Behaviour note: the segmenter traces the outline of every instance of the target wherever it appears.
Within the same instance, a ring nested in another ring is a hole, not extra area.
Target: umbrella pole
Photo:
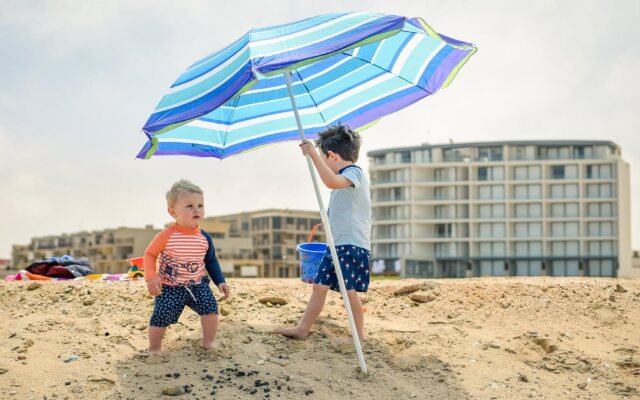
[[[331,252],[334,267],[338,281],[340,290],[347,314],[352,336],[358,359],[361,371],[367,373],[366,365],[360,342],[355,325],[355,322],[346,290],[343,277],[331,231],[329,219],[325,209],[311,158],[308,154],[306,158],[310,174],[313,182],[318,204],[320,209],[321,219],[324,226],[328,244]],[[290,71],[285,71],[283,74],[286,82],[291,102],[301,139],[305,140],[304,132],[292,88],[292,80]]]

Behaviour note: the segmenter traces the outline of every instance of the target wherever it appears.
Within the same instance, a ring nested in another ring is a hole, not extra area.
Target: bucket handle
[[[309,243],[311,242],[316,231],[316,230],[323,224],[319,223],[315,225],[314,225],[308,237],[308,238],[307,242]]]

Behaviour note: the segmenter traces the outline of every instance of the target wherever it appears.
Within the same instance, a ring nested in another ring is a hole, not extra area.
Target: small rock
[[[616,301],[614,300],[616,300],[614,295],[610,295],[609,297],[609,301],[614,302]]]
[[[27,286],[27,290],[34,290],[39,288],[43,285],[39,282],[32,282]]]
[[[418,291],[421,290],[422,286],[421,284],[411,284],[413,285],[408,285],[398,289],[393,292],[394,296],[397,296],[410,294]]]
[[[264,365],[265,361],[266,360],[261,359],[257,361],[257,365]]]
[[[528,379],[528,377],[524,374],[519,373],[518,376],[519,381],[527,383],[529,382]]]
[[[577,387],[583,390],[585,390],[587,386],[587,382],[582,382],[577,384]]]
[[[95,302],[95,300],[91,298],[87,298],[89,299],[84,299],[83,301],[83,305],[88,306],[93,305]]]
[[[417,303],[427,303],[432,301],[435,300],[435,297],[431,295],[423,295],[415,293],[414,293],[409,296],[411,300]]]
[[[279,297],[266,297],[259,299],[259,302],[263,304],[271,303],[271,305],[277,304],[282,306],[288,304],[288,302],[286,299]]]
[[[230,314],[229,310],[226,308],[221,306],[220,309],[220,313],[222,316],[226,316]]]
[[[81,357],[77,355],[72,355],[70,356],[63,361],[66,363],[68,363],[76,361]]]
[[[624,288],[621,284],[616,284],[616,288],[615,291],[619,293],[623,293],[628,292],[628,290]]]
[[[8,369],[3,367],[0,367],[0,375],[4,374],[8,372]]]
[[[182,395],[186,393],[183,387],[179,386],[169,386],[163,388],[162,393],[163,395],[176,396]]]

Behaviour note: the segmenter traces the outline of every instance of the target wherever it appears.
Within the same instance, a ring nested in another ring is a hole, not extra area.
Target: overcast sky
[[[194,61],[227,44],[252,27],[274,25],[329,12],[365,10],[424,18],[436,31],[477,45],[479,49],[447,89],[383,120],[365,133],[362,154],[375,149],[433,143],[496,140],[547,139],[586,139],[614,141],[622,147],[622,156],[631,165],[633,247],[640,250],[639,196],[640,134],[640,1],[445,1],[441,0],[349,1],[107,1],[103,2],[2,0],[0,19],[0,255],[9,259],[12,244],[27,244],[32,237],[122,226],[141,227],[149,223],[159,227],[169,220],[163,195],[173,182],[185,176],[204,188],[207,215],[275,207],[318,209],[306,163],[295,142],[280,144],[224,160],[161,156],[147,161],[133,159],[146,140],[140,129],[176,77]],[[361,166],[368,167],[365,156]]]

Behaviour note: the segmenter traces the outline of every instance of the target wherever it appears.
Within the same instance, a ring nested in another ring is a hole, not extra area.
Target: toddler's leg
[[[365,341],[364,326],[364,310],[361,302],[355,290],[347,290],[347,293],[349,300],[356,327],[357,333],[361,341]]]
[[[329,288],[329,286],[314,284],[313,289],[306,311],[296,327],[290,328],[281,328],[276,330],[276,332],[285,336],[295,338],[303,339],[307,337],[313,325],[320,314],[324,306]]]
[[[154,354],[160,354],[161,350],[162,340],[164,335],[167,328],[165,327],[159,327],[149,326],[148,332],[149,334],[149,353]]]
[[[214,347],[214,341],[217,333],[218,323],[218,314],[209,314],[201,316],[201,324],[203,333],[202,346],[205,349],[210,349]]]

